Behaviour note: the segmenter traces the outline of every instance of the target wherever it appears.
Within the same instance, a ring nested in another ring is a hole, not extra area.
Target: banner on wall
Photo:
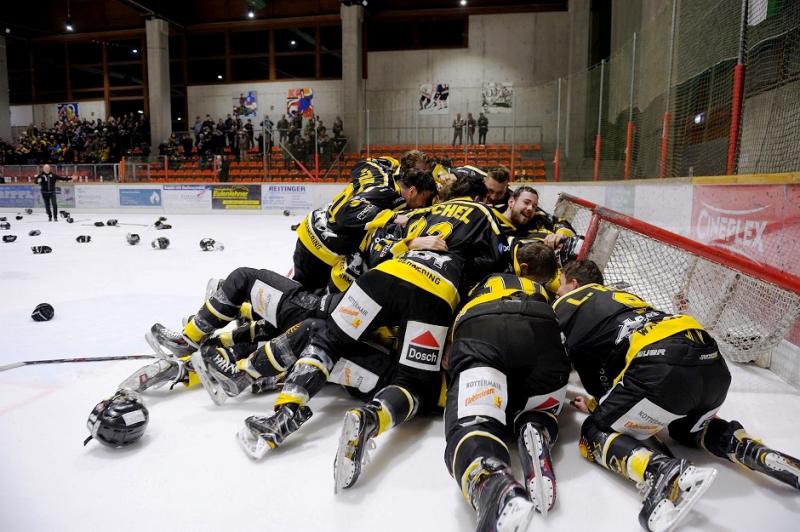
[[[162,204],[161,189],[155,188],[145,188],[138,187],[134,188],[119,188],[119,202],[120,206],[153,207],[161,207]]]
[[[736,186],[694,186],[694,192],[691,225],[691,236],[700,242],[737,253],[755,261],[800,276],[800,248],[797,244],[800,240],[800,185],[744,185]]]
[[[79,118],[79,104],[76,102],[72,102],[70,103],[63,103],[57,104],[57,109],[59,120],[64,121],[70,122]]]
[[[419,91],[418,110],[418,114],[449,114],[448,102],[449,94],[449,84],[441,82],[439,83],[428,83],[420,85]]]
[[[508,113],[512,112],[513,102],[513,85],[509,82],[484,82],[482,85],[482,100],[481,107],[483,113]]]
[[[234,210],[253,209],[261,209],[261,185],[214,185],[212,189],[212,209]]]
[[[257,91],[248,91],[246,92],[240,92],[238,96],[233,96],[233,113],[234,117],[238,117],[243,119],[254,118],[257,116],[258,105],[257,104]]]
[[[206,210],[211,206],[211,199],[212,193],[210,185],[164,185],[162,192],[162,201],[165,208],[195,209]]]
[[[6,186],[0,186],[0,207],[19,208],[33,208],[35,205],[35,198],[38,194],[39,186],[25,185],[10,185]]]
[[[98,185],[75,185],[75,208],[100,208],[104,209],[118,206],[118,194],[116,186]]]
[[[66,207],[75,208],[75,190],[74,185],[56,185],[56,198],[59,208]],[[44,202],[40,193],[34,193],[35,203],[34,208],[45,208]]]
[[[300,115],[304,117],[314,117],[313,100],[313,90],[310,88],[300,88],[298,89],[288,89],[288,93],[286,103],[286,111],[288,116]]]
[[[266,210],[274,210],[281,211],[288,210],[291,212],[306,212],[315,209],[315,201],[311,190],[305,185],[281,184],[264,184],[262,187],[262,208]]]

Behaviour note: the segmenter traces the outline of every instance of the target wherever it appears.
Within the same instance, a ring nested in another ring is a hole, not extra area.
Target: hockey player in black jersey
[[[371,403],[347,413],[340,451],[344,459],[337,459],[337,488],[346,488],[356,481],[367,442],[388,429],[413,417],[418,411],[438,402],[440,387],[439,369],[447,330],[459,298],[459,285],[468,263],[482,264],[490,272],[502,258],[499,249],[499,226],[490,209],[470,198],[481,198],[486,194],[482,176],[469,174],[454,185],[452,191],[457,197],[431,207],[426,214],[409,222],[406,229],[408,237],[439,236],[447,243],[448,252],[409,251],[376,266],[357,280],[333,309],[324,329],[313,338],[296,363],[276,401],[274,414],[262,422],[262,418],[248,418],[239,439],[251,456],[261,456],[267,447],[278,446],[297,427],[288,425],[308,400],[320,390],[336,361],[352,345],[376,328],[388,324],[399,324],[400,356],[393,383],[378,392]]]
[[[570,367],[549,295],[541,284],[553,278],[557,270],[556,260],[552,250],[539,243],[530,243],[519,248],[517,259],[522,275],[494,274],[473,289],[467,302],[460,311],[452,328],[448,362],[449,383],[445,416],[446,447],[445,460],[449,472],[455,479],[465,498],[478,512],[478,531],[525,530],[535,506],[544,516],[553,507],[556,495],[555,477],[549,450],[558,433],[557,416],[564,402]],[[510,468],[510,455],[505,440],[510,434],[517,440],[526,486],[519,485]]]
[[[299,283],[267,269],[239,267],[221,281],[212,278],[206,290],[206,300],[197,312],[188,320],[181,333],[173,332],[157,322],[146,336],[148,343],[157,352],[164,354],[164,348],[176,356],[184,356],[193,354],[210,335],[240,317],[254,323],[260,319],[260,336],[266,339],[276,336],[295,324],[309,317],[314,317],[309,312],[318,310],[318,318],[328,315],[327,298],[308,291]]]
[[[688,446],[702,448],[715,455],[769,475],[800,490],[800,463],[797,459],[769,448],[747,434],[739,422],[715,417],[726,396],[732,378],[714,340],[694,318],[684,314],[671,315],[655,309],[635,295],[603,285],[603,278],[596,264],[590,261],[575,261],[561,272],[560,296],[553,306],[565,335],[567,351],[585,389],[594,397],[590,400],[577,399],[577,405],[591,412],[582,426],[580,448],[584,457],[641,484],[647,493],[638,519],[645,529],[653,531],[667,530],[675,526],[713,481],[717,470],[697,468],[687,460],[667,456],[657,446],[649,447],[646,440],[666,428],[673,439]]]
[[[294,279],[310,290],[324,288],[328,283],[331,267],[344,256],[357,250],[359,244],[371,227],[386,224],[389,220],[402,221],[398,216],[398,210],[423,207],[430,204],[437,191],[436,184],[428,169],[419,169],[414,165],[425,166],[427,161],[421,154],[417,157],[404,158],[404,164],[387,157],[363,161],[353,169],[353,181],[325,207],[311,212],[297,228],[298,238],[294,254]]]

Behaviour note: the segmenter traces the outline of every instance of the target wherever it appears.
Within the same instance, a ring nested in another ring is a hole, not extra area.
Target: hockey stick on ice
[[[45,364],[62,363],[93,362],[140,359],[161,358],[156,355],[151,354],[147,355],[110,356],[104,357],[88,357],[68,358],[56,359],[36,360],[24,361],[0,366],[0,372],[24,366],[31,365]]]

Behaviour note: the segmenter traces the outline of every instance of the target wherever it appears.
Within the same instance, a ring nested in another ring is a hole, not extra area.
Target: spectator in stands
[[[190,135],[187,131],[182,137],[181,142],[185,158],[190,158],[192,154],[193,143]]]
[[[476,127],[476,122],[472,114],[473,113],[468,113],[466,122],[467,134],[467,142],[470,146],[475,144],[474,139],[474,135]]]
[[[337,115],[332,127],[333,139],[337,139],[342,136],[343,130],[343,123],[341,117]]]
[[[236,139],[238,152],[238,161],[248,161],[248,152],[251,146],[252,146],[248,132],[244,129],[240,129],[237,133]]]
[[[192,128],[195,138],[195,144],[196,142],[197,144],[199,135],[202,133],[203,123],[200,116],[197,116],[194,124]]]
[[[509,188],[509,183],[510,173],[509,169],[503,166],[499,166],[490,170],[484,180],[488,190],[487,195],[484,202],[491,205],[502,211],[507,207],[508,200],[512,194]]]
[[[279,135],[279,144],[283,144],[286,140],[289,129],[289,123],[284,114],[281,118],[277,124],[277,128]]]
[[[460,113],[458,113],[455,120],[454,119],[452,127],[453,129],[453,140],[452,145],[458,145],[463,144],[463,130],[465,125],[464,121],[461,117]]]
[[[488,119],[483,112],[481,112],[477,121],[479,136],[479,145],[486,145],[486,139],[488,131],[489,123]]]
[[[244,125],[244,129],[245,129],[249,138],[251,147],[254,143],[254,128],[251,119],[248,119],[246,124]]]
[[[293,114],[295,115],[292,115],[291,123],[298,131],[302,131],[303,123],[303,119],[301,114],[297,113]]]

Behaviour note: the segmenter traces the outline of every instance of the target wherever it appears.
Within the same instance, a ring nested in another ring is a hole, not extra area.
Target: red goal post
[[[586,235],[579,257],[595,260],[603,271],[606,283],[635,293],[657,308],[672,313],[686,313],[696,317],[716,339],[723,355],[733,361],[771,367],[776,350],[800,351],[786,339],[800,317],[800,278],[725,250],[711,247],[577,197],[561,194],[555,208],[556,216],[569,220],[579,234]],[[800,380],[800,356],[792,356],[788,365],[781,360],[778,375],[791,382]]]

